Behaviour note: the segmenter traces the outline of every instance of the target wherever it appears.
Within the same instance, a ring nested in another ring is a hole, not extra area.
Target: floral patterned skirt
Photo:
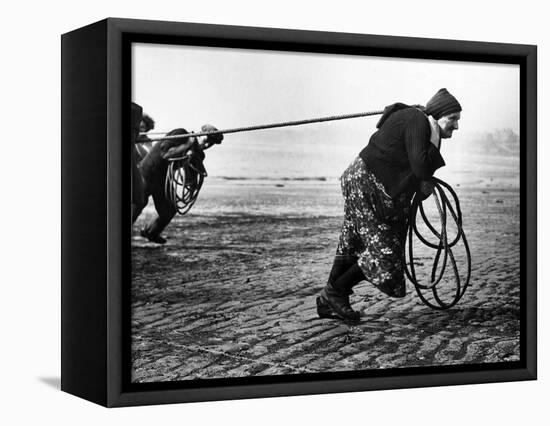
[[[406,195],[393,199],[387,195],[381,182],[367,169],[363,160],[359,156],[345,171],[341,178],[341,185],[344,198],[344,207],[345,215],[336,255],[354,256],[358,258],[358,263],[366,278],[380,290],[392,297],[405,297],[404,255],[405,243],[410,201]]]

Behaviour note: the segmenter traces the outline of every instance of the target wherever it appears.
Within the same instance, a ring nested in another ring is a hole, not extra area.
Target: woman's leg
[[[352,253],[358,256],[358,266],[364,274],[366,280],[370,282],[383,292],[393,297],[403,297],[405,293],[405,280],[403,259],[409,207],[409,201],[404,195],[396,199],[389,198],[382,185],[371,172],[367,171],[363,163],[359,163],[352,174],[345,180],[347,193],[345,206],[347,226],[343,229],[338,248],[339,253]]]
[[[330,310],[345,319],[354,320],[359,319],[359,314],[351,308],[349,297],[352,292],[352,288],[364,279],[371,282],[382,291],[393,297],[403,297],[405,293],[405,284],[403,258],[404,242],[406,227],[406,203],[393,201],[385,193],[382,186],[366,169],[362,160],[357,159],[346,171],[342,177],[342,190],[344,197],[345,218],[340,235],[337,251],[337,256],[354,260],[346,270],[336,258],[335,263],[338,267],[333,266],[329,281],[317,301],[318,314],[322,317],[332,316]]]
[[[342,176],[341,181],[344,200],[344,221],[342,226],[337,250],[327,284],[317,299],[317,310],[320,317],[332,317],[337,316],[344,319],[354,321],[359,319],[359,313],[352,309],[349,298],[352,293],[352,287],[362,280],[364,276],[360,270],[354,269],[349,273],[350,269],[357,264],[358,254],[362,251],[363,245],[356,228],[356,195],[353,188],[363,165],[362,160],[356,159],[346,170]]]
[[[165,228],[170,222],[177,212],[175,208],[165,195],[163,189],[159,188],[153,193],[153,199],[157,213],[157,217],[147,224],[141,232],[141,235],[156,243],[162,244],[166,243],[166,239],[160,235]]]

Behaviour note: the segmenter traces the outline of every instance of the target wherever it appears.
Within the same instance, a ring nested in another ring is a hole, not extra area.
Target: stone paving
[[[448,311],[434,311],[422,304],[410,282],[404,299],[390,299],[365,282],[357,286],[352,299],[354,307],[363,312],[360,324],[349,325],[337,320],[317,318],[315,307],[316,295],[324,285],[331,265],[340,223],[339,217],[284,217],[265,215],[202,215],[195,213],[176,219],[167,230],[169,241],[164,247],[149,243],[137,235],[143,218],[136,225],[133,240],[132,325],[133,382],[145,382],[287,374],[512,361],[519,360],[519,207],[518,190],[473,190],[464,197],[465,227],[472,252],[472,284],[458,305]],[[420,269],[429,262],[429,253],[420,252],[415,262]],[[463,255],[457,259],[463,265]]]

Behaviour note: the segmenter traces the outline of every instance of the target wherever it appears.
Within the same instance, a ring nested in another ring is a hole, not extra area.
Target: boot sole
[[[334,312],[331,307],[327,304],[323,300],[319,295],[316,299],[317,310],[318,316],[321,318],[336,319],[343,319],[343,318]]]
[[[319,317],[329,319],[338,319],[343,321],[346,323],[355,323],[360,322],[360,317],[353,319],[341,316],[336,312],[332,309],[326,300],[320,296],[316,297],[317,312]]]

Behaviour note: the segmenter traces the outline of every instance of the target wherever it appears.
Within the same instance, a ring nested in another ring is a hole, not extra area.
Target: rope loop
[[[195,203],[197,199],[207,173],[204,167],[197,167],[192,160],[192,154],[180,158],[170,159],[165,179],[165,195],[179,215],[183,215],[187,213]]]
[[[448,184],[436,178],[431,178],[434,185],[432,197],[439,213],[440,223],[439,232],[430,221],[425,212],[423,204],[418,194],[414,196],[411,207],[407,232],[407,240],[408,250],[404,251],[404,257],[405,271],[408,278],[414,285],[417,293],[422,302],[433,309],[440,310],[448,309],[456,305],[464,294],[469,284],[471,273],[471,256],[469,246],[462,225],[462,215],[459,200],[456,194]],[[414,262],[414,243],[413,236],[416,236],[421,243],[435,251],[430,277],[430,283],[422,284],[417,277]],[[444,301],[437,286],[442,282],[448,263],[450,263],[455,280],[455,291],[451,301]],[[467,263],[467,271],[465,279],[461,279],[453,249],[461,240],[464,247]],[[431,241],[419,231],[417,223],[418,211],[425,225],[437,242]],[[448,220],[453,220],[457,230],[455,237],[449,238],[447,227]],[[432,301],[422,292],[427,290],[432,292]],[[451,195],[454,205],[451,202],[447,193]]]

